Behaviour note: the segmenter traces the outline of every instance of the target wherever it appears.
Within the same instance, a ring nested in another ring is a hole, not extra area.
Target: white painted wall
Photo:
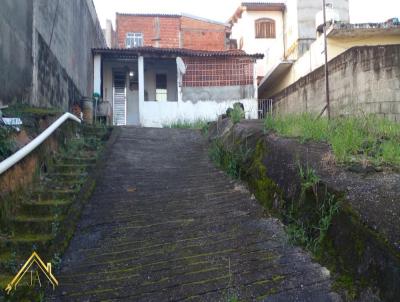
[[[145,127],[161,127],[164,125],[168,125],[179,120],[184,121],[195,121],[200,119],[210,121],[216,120],[218,116],[226,112],[227,108],[232,107],[235,102],[240,102],[244,105],[246,118],[256,119],[257,117],[258,104],[257,99],[247,99],[243,100],[236,100],[220,102],[212,101],[199,101],[195,103],[189,101],[183,102],[184,101],[172,102],[155,102],[153,101],[145,102],[143,107],[141,107],[142,113],[142,119],[141,124]]]
[[[264,54],[264,59],[260,60],[257,60],[256,67],[256,75],[262,77],[266,75],[266,67],[269,61],[273,61],[275,62],[283,57],[284,51],[283,24],[283,15],[281,11],[266,11],[262,12],[256,11],[244,11],[241,18],[232,27],[231,39],[236,39],[239,47],[240,45],[240,40],[243,39],[243,50],[247,53],[260,53]],[[255,20],[261,18],[269,18],[275,20],[276,32],[276,39],[255,39]]]
[[[98,54],[94,56],[94,68],[93,72],[94,78],[94,93],[102,94],[101,93],[101,55],[98,55]]]
[[[246,118],[256,119],[258,116],[258,105],[257,98],[228,100],[224,101],[206,100],[193,102],[191,101],[183,101],[181,93],[178,96],[177,73],[177,68],[174,60],[162,63],[153,61],[139,56],[138,62],[123,62],[103,61],[103,98],[112,104],[113,84],[112,68],[125,68],[128,70],[138,70],[139,81],[139,89],[132,91],[127,87],[127,125],[138,125],[146,127],[161,127],[177,121],[195,121],[200,119],[210,121],[216,120],[218,116],[226,112],[229,107],[233,107],[233,103],[240,102],[244,105]],[[155,76],[157,72],[167,72],[167,77],[168,101],[154,101],[155,97]],[[140,97],[142,88],[143,94],[146,89],[148,96],[148,101]],[[144,82],[144,86],[140,84],[142,78]],[[140,71],[143,66],[143,73]]]

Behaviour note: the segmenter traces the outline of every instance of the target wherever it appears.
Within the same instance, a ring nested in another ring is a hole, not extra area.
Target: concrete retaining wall
[[[93,64],[91,48],[96,47],[105,47],[105,41],[97,17],[92,0],[75,0],[65,1],[43,0],[26,1],[20,0],[13,1],[7,0],[0,11],[0,65],[5,67],[0,76],[6,78],[0,82],[0,102],[7,104],[14,102],[23,102],[35,106],[48,107],[52,106],[66,110],[74,101],[78,101],[82,95],[91,96],[93,92]]]
[[[5,0],[1,2],[0,17],[0,103],[6,104],[10,102],[14,99],[21,100],[29,98],[32,79],[32,26],[33,6],[32,1],[18,0]]]
[[[389,45],[385,46],[368,46],[351,48],[329,62],[329,70],[331,106],[332,116],[365,113],[377,114],[395,121],[400,121],[400,45]],[[273,96],[274,102],[274,111],[279,114],[310,112],[319,113],[325,105],[325,92],[324,67],[322,66],[306,76],[289,86],[279,93]]]

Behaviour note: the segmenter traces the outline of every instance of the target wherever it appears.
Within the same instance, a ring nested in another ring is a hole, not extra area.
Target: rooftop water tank
[[[341,21],[340,16],[338,11],[334,9],[332,4],[331,3],[327,3],[326,6],[326,20],[327,24],[329,24]],[[316,14],[316,28],[318,32],[322,32],[323,30],[324,19],[323,18],[323,9]]]

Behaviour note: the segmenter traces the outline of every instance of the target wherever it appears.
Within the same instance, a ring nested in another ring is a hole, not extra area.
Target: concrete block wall
[[[331,101],[331,111],[333,116],[369,113],[376,114],[394,121],[400,121],[400,45],[387,45],[385,46],[371,46],[353,47],[329,62],[330,97]],[[278,114],[298,113],[307,112],[318,114],[326,104],[325,93],[324,66],[322,66],[299,80],[272,97],[274,101],[274,111]]]

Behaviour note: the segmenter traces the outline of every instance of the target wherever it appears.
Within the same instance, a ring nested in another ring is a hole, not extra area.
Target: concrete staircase
[[[75,138],[71,140],[66,148],[57,154],[46,172],[38,178],[31,192],[21,202],[15,215],[10,219],[10,234],[0,238],[0,288],[4,289],[33,251],[37,251],[45,262],[54,261],[62,251],[54,242],[55,237],[63,233],[67,234],[63,225],[64,220],[74,202],[83,202],[75,200],[86,180],[90,170],[95,164],[102,146],[107,130],[92,127],[83,129],[84,135],[80,138]],[[65,238],[67,242],[71,238]]]

